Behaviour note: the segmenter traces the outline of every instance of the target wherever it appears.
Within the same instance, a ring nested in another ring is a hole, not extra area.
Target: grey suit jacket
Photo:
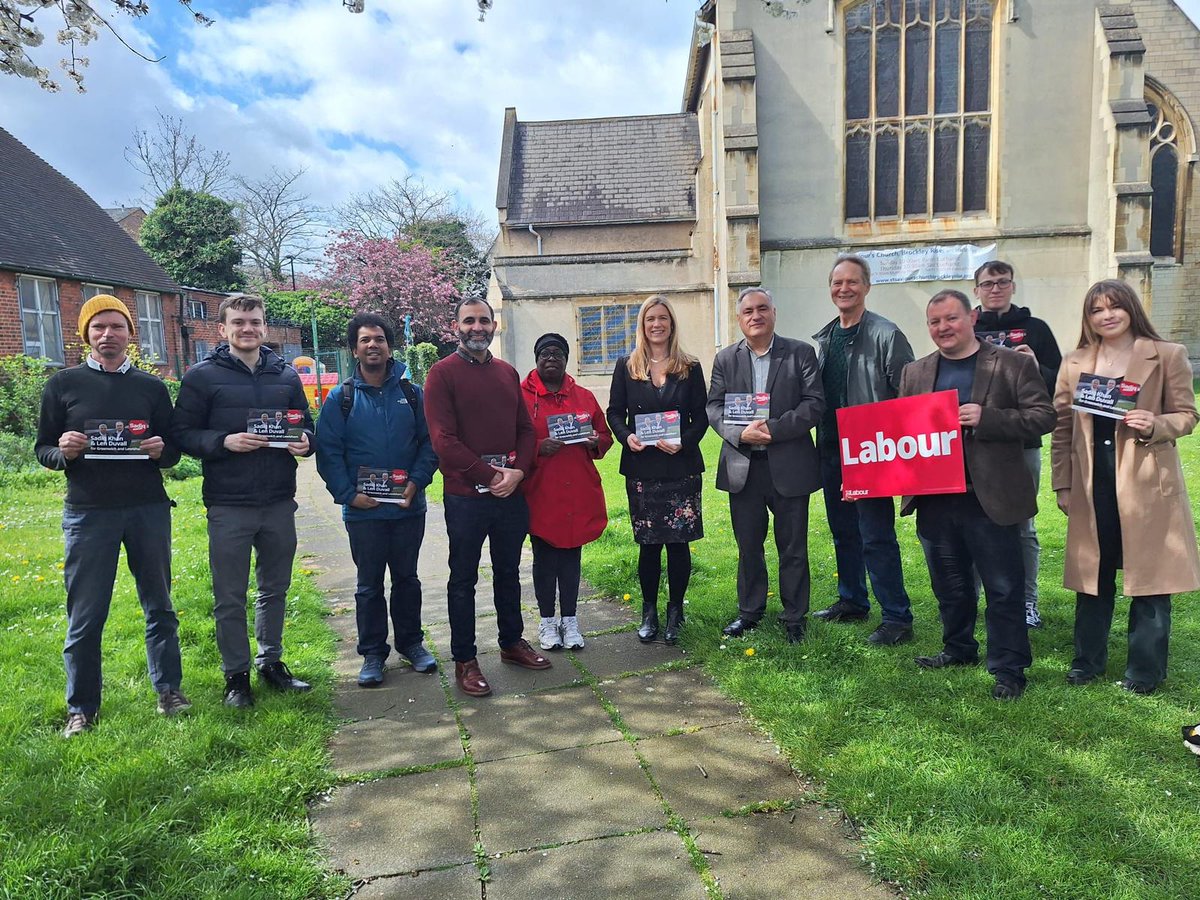
[[[983,407],[979,424],[963,434],[963,444],[973,489],[981,507],[992,521],[1000,525],[1012,525],[1033,517],[1037,513],[1036,494],[1033,479],[1024,465],[1023,452],[1026,445],[1054,428],[1056,417],[1037,364],[1030,356],[981,342],[970,401]],[[910,364],[902,371],[900,397],[932,392],[935,385],[940,354],[935,352]],[[914,511],[916,498],[909,496],[902,499],[901,514],[906,515]]]
[[[767,425],[772,437],[766,452],[774,488],[783,496],[794,497],[810,494],[820,487],[819,459],[810,433],[823,416],[825,401],[814,348],[805,342],[775,335],[771,352],[767,391],[771,395]],[[744,425],[727,425],[723,422],[725,393],[749,393],[754,389],[750,352],[744,339],[721,350],[714,361],[707,406],[708,423],[723,437],[716,482],[718,488],[735,494],[744,488],[749,470],[751,446],[738,443]]]

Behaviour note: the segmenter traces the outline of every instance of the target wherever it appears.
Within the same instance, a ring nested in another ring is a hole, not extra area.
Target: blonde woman
[[[1066,680],[1080,686],[1105,675],[1107,644],[1115,603],[1117,569],[1123,569],[1123,593],[1130,597],[1127,665],[1121,687],[1138,694],[1151,694],[1166,677],[1170,623],[1170,595],[1200,588],[1200,557],[1176,440],[1192,432],[1198,418],[1187,351],[1182,345],[1163,341],[1150,323],[1138,296],[1124,281],[1108,280],[1093,284],[1084,298],[1081,336],[1078,347],[1063,360],[1055,393],[1057,424],[1052,441],[1053,484],[1060,509],[1069,516],[1064,572],[1064,586],[1077,592],[1075,624],[1075,656]],[[1121,420],[1071,409],[1078,383],[1084,374],[1116,382],[1135,403]]]
[[[668,300],[660,294],[646,299],[639,312],[633,353],[616,361],[606,416],[614,437],[622,446],[620,471],[626,478],[630,512],[635,540],[640,546],[638,570],[643,599],[642,624],[637,634],[644,644],[657,638],[659,629],[657,602],[663,548],[667,552],[668,600],[664,642],[676,643],[683,620],[683,600],[691,573],[690,542],[703,537],[700,476],[705,466],[698,446],[707,428],[705,378],[699,362],[680,347],[676,316]],[[679,414],[680,441],[660,440],[645,444],[636,435],[635,416],[660,414],[665,422],[673,411]]]

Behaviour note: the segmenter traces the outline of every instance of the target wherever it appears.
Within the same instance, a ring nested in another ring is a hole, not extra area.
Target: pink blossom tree
[[[400,328],[406,315],[411,315],[415,339],[443,342],[454,339],[451,329],[453,307],[459,298],[456,284],[459,276],[457,260],[451,255],[401,238],[372,238],[353,231],[341,231],[327,248],[322,291],[326,297],[345,303],[356,311],[376,311],[387,315]]]

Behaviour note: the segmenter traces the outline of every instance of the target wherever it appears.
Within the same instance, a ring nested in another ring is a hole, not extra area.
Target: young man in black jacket
[[[1029,309],[1012,303],[1016,288],[1014,269],[1009,263],[997,260],[985,263],[975,272],[974,295],[980,303],[975,329],[976,334],[1006,335],[1000,344],[1034,358],[1049,394],[1053,398],[1062,357],[1058,344],[1046,322],[1032,316]],[[1019,529],[1025,569],[1025,601],[1027,626],[1036,628],[1041,625],[1038,603],[1038,576],[1040,549],[1034,519],[1030,518]],[[1040,485],[1041,439],[1028,442],[1025,448],[1026,467],[1033,479],[1036,490]]]
[[[101,638],[109,611],[120,549],[124,543],[146,622],[145,640],[150,679],[158,695],[158,712],[172,716],[191,707],[179,688],[182,676],[177,617],[170,600],[171,504],[163,487],[161,469],[174,465],[181,455],[167,437],[171,416],[169,393],[159,378],[133,367],[126,351],[133,331],[132,315],[122,301],[110,295],[97,295],[84,303],[79,316],[80,335],[91,349],[82,364],[53,374],[44,388],[35,451],[41,465],[66,472],[67,489],[63,515],[68,628],[63,654],[67,676],[68,720],[62,736],[69,738],[91,729],[97,719],[101,698]],[[117,453],[113,440],[94,440],[119,420],[140,442],[136,452]]]
[[[224,704],[242,708],[253,704],[249,675],[251,660],[247,629],[246,608],[251,549],[255,551],[257,592],[254,623],[258,652],[254,662],[262,681],[280,690],[307,691],[310,685],[294,677],[282,659],[282,636],[286,603],[297,542],[295,529],[296,457],[310,455],[314,430],[306,396],[297,373],[264,344],[265,312],[261,298],[235,294],[220,303],[218,331],[223,341],[206,359],[189,369],[182,379],[172,434],[182,450],[203,461],[203,498],[208,511],[209,556],[213,582],[216,639],[226,680]],[[282,448],[270,447],[271,438],[250,429],[250,410],[299,412],[302,435]]]

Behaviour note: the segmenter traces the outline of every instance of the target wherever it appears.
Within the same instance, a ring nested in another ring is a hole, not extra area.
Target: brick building
[[[78,364],[85,350],[76,328],[81,304],[98,293],[112,294],[126,303],[136,324],[136,335],[143,357],[157,366],[161,375],[179,375],[196,360],[196,350],[216,346],[216,311],[225,294],[181,288],[136,242],[117,219],[6,131],[0,128],[0,184],[4,184],[4,202],[0,204],[0,355],[25,354],[48,359],[55,366]],[[292,358],[299,353],[300,328],[275,324],[269,329],[268,344]]]

